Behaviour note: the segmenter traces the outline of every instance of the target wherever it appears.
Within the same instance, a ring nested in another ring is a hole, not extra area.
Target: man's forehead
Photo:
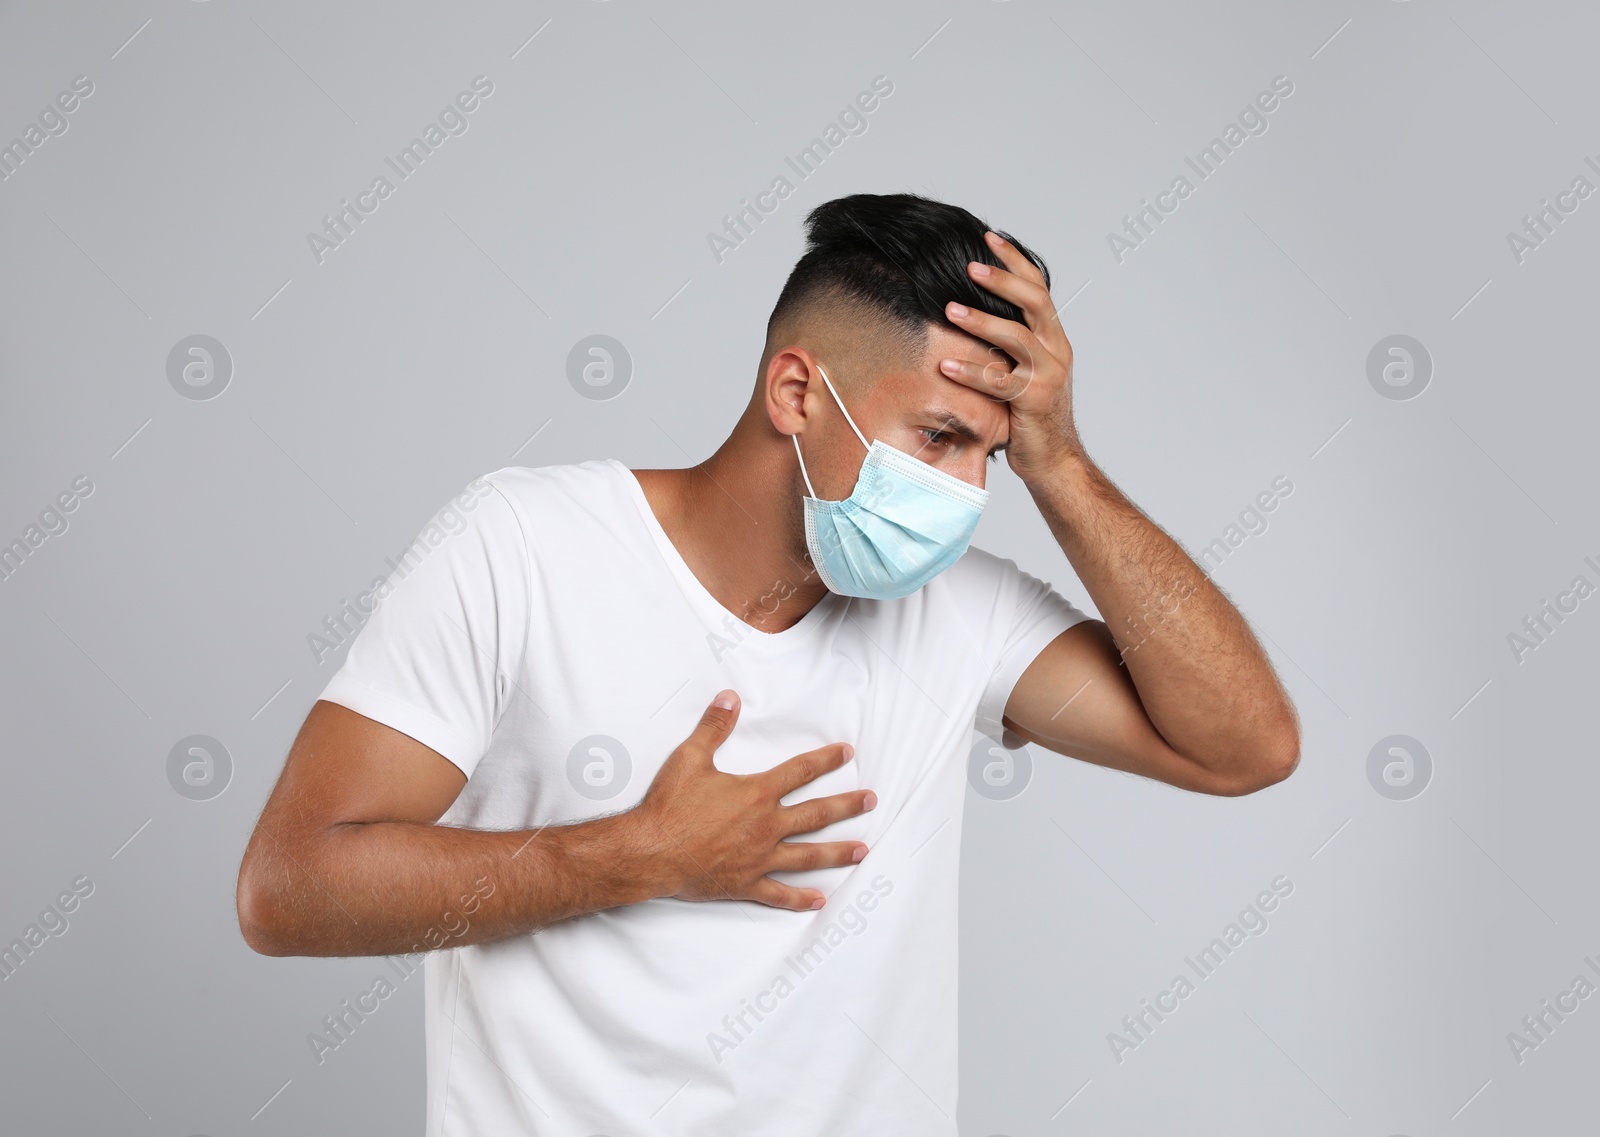
[[[909,369],[895,376],[893,383],[885,386],[884,394],[889,395],[896,410],[903,417],[928,420],[974,443],[1003,442],[1007,440],[1009,429],[1009,409],[1005,403],[946,376],[938,371],[936,358],[928,366]]]

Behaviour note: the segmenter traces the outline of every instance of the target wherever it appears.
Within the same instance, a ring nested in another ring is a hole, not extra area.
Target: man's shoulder
[[[589,550],[606,535],[632,535],[637,525],[636,481],[627,466],[615,459],[605,458],[573,463],[531,467],[506,466],[481,475],[470,482],[466,492],[485,504],[478,507],[476,524],[487,526],[501,542],[518,540],[538,556],[578,556]]]
[[[594,526],[612,526],[626,504],[625,485],[617,475],[628,469],[610,458],[579,463],[533,467],[503,467],[475,477],[437,509],[396,563],[408,571],[423,559],[437,562],[426,575],[470,574],[490,565],[507,572],[526,571],[531,557],[568,554],[592,539]],[[429,554],[448,545],[449,552],[436,558]],[[472,540],[459,539],[469,533]]]
[[[626,486],[619,474],[627,473],[627,468],[615,459],[593,459],[582,462],[531,467],[507,466],[480,475],[469,484],[469,492],[500,499],[506,508],[496,512],[513,514],[522,525],[542,528],[567,522],[578,523],[608,517],[626,505]]]
[[[567,497],[596,490],[616,483],[618,471],[626,469],[616,459],[592,459],[581,462],[530,467],[520,466],[507,466],[482,474],[474,481],[488,484],[515,503],[525,502],[534,503],[554,495]]]

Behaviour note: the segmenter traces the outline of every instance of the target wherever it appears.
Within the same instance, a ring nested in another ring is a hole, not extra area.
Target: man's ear
[[[809,373],[814,369],[808,358],[798,354],[793,348],[775,354],[769,362],[764,382],[765,403],[769,419],[779,434],[792,435],[804,430],[807,420],[806,397],[810,388]]]

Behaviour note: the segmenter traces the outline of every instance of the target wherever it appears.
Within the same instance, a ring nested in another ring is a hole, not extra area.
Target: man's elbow
[[[1281,739],[1265,749],[1257,763],[1255,777],[1248,782],[1242,793],[1252,793],[1284,781],[1296,770],[1300,760],[1300,741],[1297,728],[1285,732]]]
[[[1274,743],[1262,746],[1256,756],[1237,771],[1221,777],[1209,776],[1206,780],[1205,790],[1215,796],[1245,796],[1267,788],[1288,778],[1298,766],[1300,754],[1298,732],[1292,731]]]
[[[1264,767],[1264,773],[1258,788],[1264,789],[1287,779],[1298,768],[1300,756],[1299,746],[1297,745],[1292,748],[1281,751]]]
[[[263,871],[247,858],[241,868],[236,889],[236,912],[241,933],[246,945],[259,954],[270,956],[285,956],[297,954],[291,938],[286,933],[276,896],[263,879]]]

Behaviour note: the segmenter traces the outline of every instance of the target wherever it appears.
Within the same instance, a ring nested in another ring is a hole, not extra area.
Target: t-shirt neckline
[[[847,599],[829,590],[795,625],[780,632],[768,632],[750,625],[726,607],[710,593],[688,565],[655,514],[639,480],[632,470],[618,459],[607,459],[619,475],[659,553],[684,596],[715,626],[738,634],[740,643],[755,642],[774,646],[791,644],[806,638],[832,614],[840,602]]]

